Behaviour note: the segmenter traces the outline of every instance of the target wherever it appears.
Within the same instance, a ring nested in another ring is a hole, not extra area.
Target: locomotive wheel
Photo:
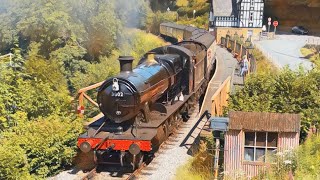
[[[179,113],[177,111],[174,116],[176,125],[176,129],[177,128],[181,125],[182,121],[182,118],[181,118]]]
[[[143,153],[140,153],[136,155],[132,155],[132,160],[131,164],[132,166],[132,170],[135,170],[139,168],[143,163],[144,157]]]
[[[169,132],[168,121],[166,121],[163,125],[164,137],[164,141],[168,138],[169,134]]]

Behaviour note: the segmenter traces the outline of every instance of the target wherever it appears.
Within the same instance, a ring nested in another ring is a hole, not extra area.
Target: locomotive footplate
[[[102,122],[95,125],[100,124],[102,125],[98,126],[92,126],[88,129],[87,133],[82,134],[78,139],[78,147],[84,152],[94,151],[94,160],[96,164],[118,164],[122,166],[132,166],[134,169],[139,166],[142,162],[145,156],[148,156],[148,152],[152,152],[152,140],[156,135],[157,131],[153,129],[149,128],[139,129],[141,128],[134,128],[133,131],[130,128],[124,131],[119,134],[119,132],[110,132],[110,128],[107,124],[103,124],[103,120],[99,120]]]
[[[100,149],[104,150],[110,148],[108,147],[112,147],[112,150],[121,151],[125,151],[129,150],[130,145],[135,144],[139,145],[141,151],[146,151],[148,152],[152,150],[151,143],[152,139],[155,137],[157,132],[152,129],[141,129],[133,130],[133,133],[131,133],[131,130],[126,131],[121,134],[118,134],[102,131],[98,133],[93,137],[89,132],[93,132],[93,128],[89,128],[88,133],[86,133],[82,134],[78,139],[78,147],[82,148],[81,147],[81,143],[87,142],[91,149],[94,149],[96,145],[100,143],[100,141],[104,139],[103,138],[107,136],[107,138],[101,144],[99,148]]]
[[[166,105],[167,112],[166,114],[162,114],[158,112],[154,111],[151,111],[150,116],[150,118],[153,120],[147,123],[144,123],[139,126],[141,128],[156,128],[163,124],[166,119],[167,119],[176,111],[188,101],[191,95],[184,95],[184,101],[175,101],[174,104],[170,105]]]

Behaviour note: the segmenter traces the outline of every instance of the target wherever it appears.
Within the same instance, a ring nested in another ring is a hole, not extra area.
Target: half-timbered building
[[[223,30],[217,35],[217,40],[219,40],[220,35],[224,36],[227,32],[222,31],[225,29],[229,30],[233,28],[239,28],[235,30],[240,36],[242,34],[247,37],[259,34],[263,25],[264,0],[211,0],[210,16],[209,21],[209,29],[212,31]]]

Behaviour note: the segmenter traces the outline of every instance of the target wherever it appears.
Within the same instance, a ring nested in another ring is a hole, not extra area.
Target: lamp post
[[[226,36],[226,38],[230,38],[230,31],[228,29]]]
[[[252,53],[251,50],[255,48],[254,47],[251,41],[251,39],[249,36],[245,42],[245,46],[248,53],[247,55],[251,54]],[[249,59],[249,56],[248,57]]]
[[[193,10],[193,18],[195,18],[195,16],[196,10]]]
[[[239,36],[237,32],[235,32],[234,36],[234,40],[238,41],[239,40]]]
[[[240,41],[242,45],[244,38],[243,34],[240,36]]]

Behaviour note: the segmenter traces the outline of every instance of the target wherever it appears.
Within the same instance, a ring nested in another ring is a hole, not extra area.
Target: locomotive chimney
[[[132,65],[134,58],[131,56],[119,56],[118,61],[119,59],[120,65],[120,70],[121,72],[132,71]]]
[[[155,60],[155,52],[148,52],[147,55],[147,62],[154,62]]]

